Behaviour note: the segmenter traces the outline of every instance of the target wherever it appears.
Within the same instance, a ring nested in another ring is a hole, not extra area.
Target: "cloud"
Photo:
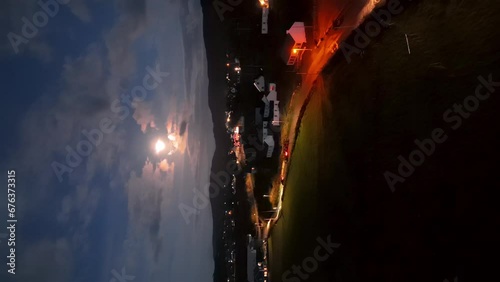
[[[52,85],[46,92],[42,93],[36,102],[27,111],[20,127],[21,134],[20,138],[21,150],[17,153],[16,162],[27,172],[40,177],[39,183],[42,187],[38,190],[41,194],[46,189],[50,189],[48,183],[55,176],[50,165],[55,160],[64,161],[65,149],[67,145],[74,147],[81,138],[81,131],[85,129],[90,130],[99,126],[99,121],[104,117],[110,115],[109,107],[111,99],[116,93],[109,93],[101,86],[106,82],[105,67],[102,62],[102,49],[97,45],[90,45],[85,54],[75,59],[67,58],[62,71],[59,83]],[[112,150],[120,144],[120,139],[110,134],[95,151]],[[102,155],[96,154],[90,157],[108,163],[112,161],[102,159]],[[59,153],[63,157],[57,158]]]
[[[97,189],[91,189],[86,185],[78,185],[75,191],[63,198],[60,211],[57,216],[59,222],[67,226],[71,226],[72,234],[72,243],[73,247],[86,251],[89,249],[88,234],[87,230],[92,221],[100,199],[100,191]]]
[[[0,59],[2,59],[9,56],[16,55],[12,46],[7,36],[8,33],[13,32],[21,36],[21,29],[23,25],[22,18],[25,17],[29,19],[32,19],[33,14],[40,9],[36,1],[27,1],[5,0],[1,2],[0,15],[0,33],[1,37],[0,42]],[[43,62],[50,62],[52,52],[50,46],[43,37],[42,38],[39,33],[38,36],[30,40],[28,44],[22,44],[19,46],[20,50],[20,55],[22,54],[32,56],[39,59]]]
[[[69,7],[72,13],[78,18],[82,21],[87,23],[90,22],[92,18],[88,7],[84,0],[71,0],[68,4]]]
[[[50,164],[56,160],[63,161],[66,153],[65,148],[68,145],[73,147],[83,138],[81,134],[83,129],[90,130],[99,127],[100,120],[106,117],[111,118],[116,125],[120,122],[116,116],[110,109],[111,104],[127,87],[126,82],[136,73],[135,53],[132,47],[135,38],[140,35],[141,22],[144,17],[140,12],[126,10],[136,7],[127,1],[117,1],[117,5],[124,13],[120,18],[117,23],[104,37],[105,46],[99,43],[91,43],[83,54],[75,58],[66,58],[62,70],[60,81],[44,92],[39,94],[38,100],[27,112],[21,126],[21,135],[22,150],[18,155],[18,162],[22,162],[22,167],[42,178],[40,183],[45,188],[54,175],[50,168]],[[87,167],[79,167],[78,170],[87,169],[88,174],[97,171],[99,166],[109,169],[116,160],[116,155],[123,150],[124,142],[122,129],[117,129],[111,134],[106,135],[103,141],[88,159]],[[35,45],[31,48],[38,49],[38,53],[48,55],[48,45]],[[38,192],[43,194],[43,188]],[[41,166],[46,169],[40,171]],[[77,172],[73,176],[80,176]],[[86,178],[91,179],[92,174]],[[33,146],[34,141],[37,145]]]
[[[143,101],[145,102],[134,103],[134,112],[133,117],[136,121],[139,126],[140,124],[141,130],[144,134],[145,133],[148,127],[155,128],[156,128],[155,119],[154,115],[152,113],[152,107],[151,102]]]
[[[117,23],[113,27],[105,36],[105,41],[108,51],[108,58],[110,65],[110,70],[112,75],[115,80],[114,83],[119,83],[121,78],[128,77],[134,73],[136,60],[135,51],[133,48],[133,43],[143,32],[146,26],[145,1],[141,0],[136,1],[128,0],[122,0],[120,1],[116,1],[116,6],[120,13]]]
[[[169,164],[167,160],[165,159],[161,161],[159,165],[159,169],[164,172],[171,173],[175,172],[174,171],[175,163],[173,163]]]
[[[155,168],[154,164],[150,162],[146,162],[145,166],[143,167],[141,175],[132,172],[126,187],[128,201],[129,235],[128,240],[135,241],[145,239],[149,247],[145,254],[149,254],[149,258],[145,258],[145,260],[158,261],[158,256],[161,251],[163,237],[160,233],[163,212],[162,207],[166,197],[170,197],[170,193],[173,185],[173,174],[167,174]],[[129,258],[129,262],[132,266],[135,265],[135,261],[131,261],[130,258],[136,257],[132,254]]]
[[[141,174],[132,173],[127,185],[128,211],[129,220],[127,241],[136,243],[125,255],[126,267],[133,273],[138,273],[140,269],[149,274],[148,279],[154,281],[154,277],[161,277],[166,281],[210,281],[213,270],[212,235],[212,218],[210,206],[202,210],[191,224],[186,224],[178,209],[179,202],[191,203],[194,197],[193,188],[200,189],[194,181],[195,168],[191,171],[186,168],[186,155],[175,161],[175,169],[170,167],[172,173],[166,173],[149,162],[145,164]],[[183,168],[177,171],[178,166]]]

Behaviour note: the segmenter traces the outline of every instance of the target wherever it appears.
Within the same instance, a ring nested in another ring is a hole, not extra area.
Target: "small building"
[[[276,84],[274,83],[270,83],[269,86],[269,93],[266,97],[268,101],[277,101],[277,97]]]
[[[274,83],[270,83],[269,86],[269,93],[266,98],[267,98],[267,100],[272,102],[273,113],[272,124],[274,126],[278,126],[280,125],[280,121],[279,102],[277,97],[276,84]]]
[[[266,155],[267,158],[273,157],[272,156],[274,150],[275,144],[273,135],[267,135],[264,141],[267,145],[268,147]]]
[[[266,6],[262,6],[262,17],[261,30],[261,34],[268,34],[268,24],[269,8]]]
[[[284,46],[282,50],[282,58],[287,65],[294,65],[299,60],[301,55],[305,51],[303,50],[306,46],[307,42],[304,22],[295,22],[290,29],[286,31],[287,35],[286,37]]]
[[[279,101],[274,101],[273,104],[273,116],[272,125],[275,126],[279,126],[280,124],[280,116],[279,105]]]
[[[265,91],[265,80],[264,76],[260,75],[257,79],[254,80],[254,85],[260,93]]]

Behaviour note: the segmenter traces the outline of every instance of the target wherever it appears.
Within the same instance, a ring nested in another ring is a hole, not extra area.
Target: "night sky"
[[[0,15],[0,60],[2,68],[1,84],[3,101],[0,105],[2,115],[0,147],[0,171],[7,180],[7,170],[16,170],[16,276],[9,275],[3,262],[0,273],[0,281],[121,281],[122,276],[139,281],[212,281],[214,266],[212,244],[212,214],[210,205],[196,205],[193,201],[196,193],[206,193],[215,146],[211,113],[208,104],[208,80],[200,1],[123,0],[111,1],[95,1],[72,0],[67,5],[48,0],[40,1],[53,4],[43,8],[34,1],[7,0],[1,2]],[[0,235],[6,233],[7,207],[7,193],[2,192],[0,198]],[[4,263],[9,250],[0,236],[0,253]],[[160,138],[167,148],[157,155],[153,147]],[[197,210],[195,214],[184,213],[181,207]],[[36,31],[24,26],[39,23]]]

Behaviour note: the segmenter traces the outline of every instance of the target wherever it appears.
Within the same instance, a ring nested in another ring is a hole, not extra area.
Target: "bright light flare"
[[[166,146],[164,142],[163,141],[159,139],[156,143],[155,145],[155,149],[157,154],[164,150]]]
[[[176,137],[174,133],[170,133],[168,136],[168,139],[171,141],[175,141],[176,139]]]

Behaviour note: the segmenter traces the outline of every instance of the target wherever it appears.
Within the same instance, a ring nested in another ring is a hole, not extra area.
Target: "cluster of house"
[[[263,94],[262,101],[264,105],[263,112],[261,108],[256,108],[256,113],[255,124],[262,126],[262,134],[260,134],[262,139],[260,141],[267,145],[266,157],[271,158],[275,147],[275,142],[274,137],[272,133],[274,131],[270,128],[270,124],[275,127],[280,127],[280,120],[279,101],[277,97],[276,84],[274,83],[269,83],[268,91],[266,96],[266,88],[265,79],[262,75],[254,80],[254,85],[259,92]]]
[[[257,240],[249,234],[247,236],[247,281],[254,282],[268,282],[268,272],[267,263],[262,258],[262,254],[258,255],[256,250],[260,249],[258,240]]]

